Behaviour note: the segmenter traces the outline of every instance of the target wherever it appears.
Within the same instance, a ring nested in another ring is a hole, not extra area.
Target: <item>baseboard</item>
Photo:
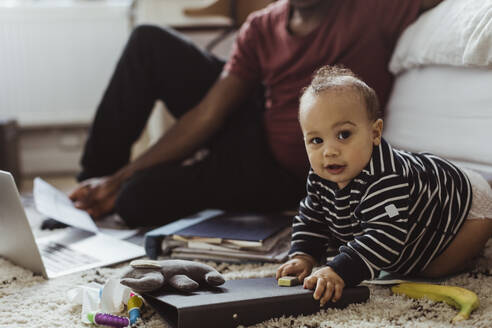
[[[31,177],[41,175],[75,175],[80,169],[79,163],[80,159],[88,132],[88,125],[80,124],[75,124],[71,125],[58,125],[20,128],[19,144],[20,160],[22,174],[27,177]]]

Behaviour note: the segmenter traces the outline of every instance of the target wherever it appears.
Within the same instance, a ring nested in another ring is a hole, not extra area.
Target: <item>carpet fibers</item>
[[[371,291],[370,300],[363,304],[353,304],[344,309],[330,309],[308,316],[275,318],[258,324],[253,327],[303,327],[307,328],[386,327],[469,327],[492,328],[492,240],[489,240],[486,250],[472,271],[454,277],[446,281],[446,284],[467,288],[478,294],[481,303],[479,308],[472,313],[471,318],[458,324],[451,324],[450,321],[456,313],[455,309],[445,304],[424,300],[414,300],[401,296],[392,295],[388,286],[369,286]],[[118,278],[126,268],[125,264],[110,267],[95,269],[50,280],[45,280],[39,276],[35,276],[29,271],[19,267],[0,257],[0,327],[89,327],[80,321],[81,306],[69,303],[65,294],[71,288],[91,282],[105,283],[109,278]],[[277,267],[273,264],[251,264],[235,265],[222,263],[218,264],[207,262],[219,270],[228,280],[235,279],[273,276]],[[167,327],[158,314],[147,306],[143,311],[141,319],[133,327]]]

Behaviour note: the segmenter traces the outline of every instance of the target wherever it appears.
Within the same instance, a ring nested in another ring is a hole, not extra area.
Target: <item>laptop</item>
[[[0,255],[14,263],[41,275],[47,279],[85,270],[117,263],[146,255],[144,248],[135,244],[100,233],[87,231],[72,227],[61,229],[40,238],[35,239],[34,235],[24,209],[12,175],[5,171],[0,171]]]

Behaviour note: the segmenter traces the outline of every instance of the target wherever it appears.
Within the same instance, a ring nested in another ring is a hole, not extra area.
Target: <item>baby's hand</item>
[[[304,288],[309,289],[315,289],[313,296],[315,300],[320,300],[320,306],[323,306],[331,299],[333,303],[337,301],[341,298],[343,289],[345,286],[343,279],[330,267],[325,267],[318,270],[304,280]]]
[[[301,255],[303,256],[296,256],[280,266],[276,273],[276,278],[277,280],[282,277],[287,276],[296,276],[301,283],[306,276],[310,274],[315,263],[315,259],[311,257],[306,255],[307,256]]]

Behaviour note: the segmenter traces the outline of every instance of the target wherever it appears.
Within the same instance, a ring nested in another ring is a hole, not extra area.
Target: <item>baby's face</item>
[[[336,183],[340,189],[344,188],[351,180],[357,176],[368,163],[371,157],[373,146],[380,144],[382,129],[382,120],[370,121],[366,109],[359,95],[354,91],[348,89],[346,90],[325,91],[318,95],[303,97],[299,118],[304,137],[305,145],[311,166],[315,173],[325,179]]]

